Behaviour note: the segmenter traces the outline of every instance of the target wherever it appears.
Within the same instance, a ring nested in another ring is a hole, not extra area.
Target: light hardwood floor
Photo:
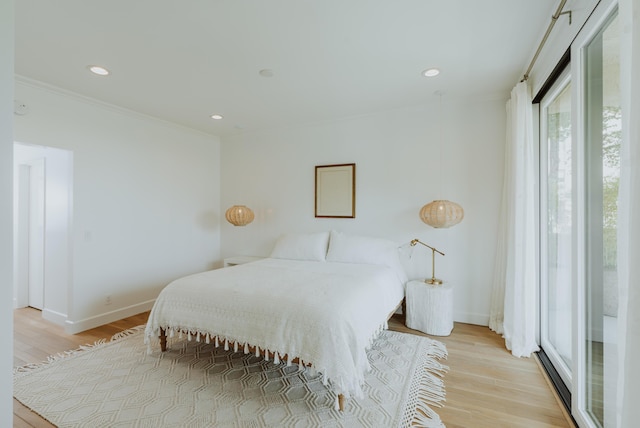
[[[503,339],[485,327],[456,323],[452,334],[447,337],[432,337],[445,343],[449,354],[446,363],[450,370],[445,374],[446,402],[443,407],[435,410],[448,428],[545,427],[572,427],[534,358],[516,358],[504,349]],[[28,308],[14,311],[14,367],[44,361],[50,355],[108,338],[120,331],[146,323],[148,312],[75,335],[65,334],[63,328],[43,320],[39,311]],[[53,426],[14,399],[14,427],[49,427]],[[402,316],[394,316],[389,323],[392,330],[428,336],[417,331],[405,328]]]

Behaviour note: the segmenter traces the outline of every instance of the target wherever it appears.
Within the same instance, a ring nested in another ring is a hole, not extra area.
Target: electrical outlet
[[[112,303],[112,299],[111,295],[106,295],[104,300],[104,304],[107,305],[111,305]]]

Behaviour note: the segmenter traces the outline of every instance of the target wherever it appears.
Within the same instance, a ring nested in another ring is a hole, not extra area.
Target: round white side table
[[[406,292],[406,323],[407,327],[432,335],[441,336],[448,336],[451,332],[453,328],[453,289],[451,285],[447,283],[439,285],[431,285],[419,280],[413,280],[407,283]]]

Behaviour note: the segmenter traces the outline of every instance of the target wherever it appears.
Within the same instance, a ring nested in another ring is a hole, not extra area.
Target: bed
[[[316,371],[323,376],[323,381],[336,393],[336,406],[343,411],[345,398],[361,396],[365,373],[370,369],[366,351],[381,330],[387,328],[387,321],[403,301],[406,276],[398,257],[397,244],[387,240],[344,234],[333,231],[324,233],[285,235],[279,239],[270,257],[246,264],[194,274],[175,280],[163,289],[152,308],[145,332],[145,340],[150,344],[159,341],[162,351],[166,350],[166,338],[185,334],[187,339],[202,341],[239,352],[254,353],[276,363],[296,364]]]

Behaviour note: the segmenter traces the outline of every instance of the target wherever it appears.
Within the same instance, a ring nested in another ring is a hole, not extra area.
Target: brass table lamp
[[[411,246],[415,246],[418,243],[432,250],[432,277],[429,279],[425,279],[424,282],[431,285],[440,285],[444,282],[442,280],[435,278],[435,253],[437,252],[443,256],[446,254],[424,243],[418,239],[413,239],[410,243]]]

